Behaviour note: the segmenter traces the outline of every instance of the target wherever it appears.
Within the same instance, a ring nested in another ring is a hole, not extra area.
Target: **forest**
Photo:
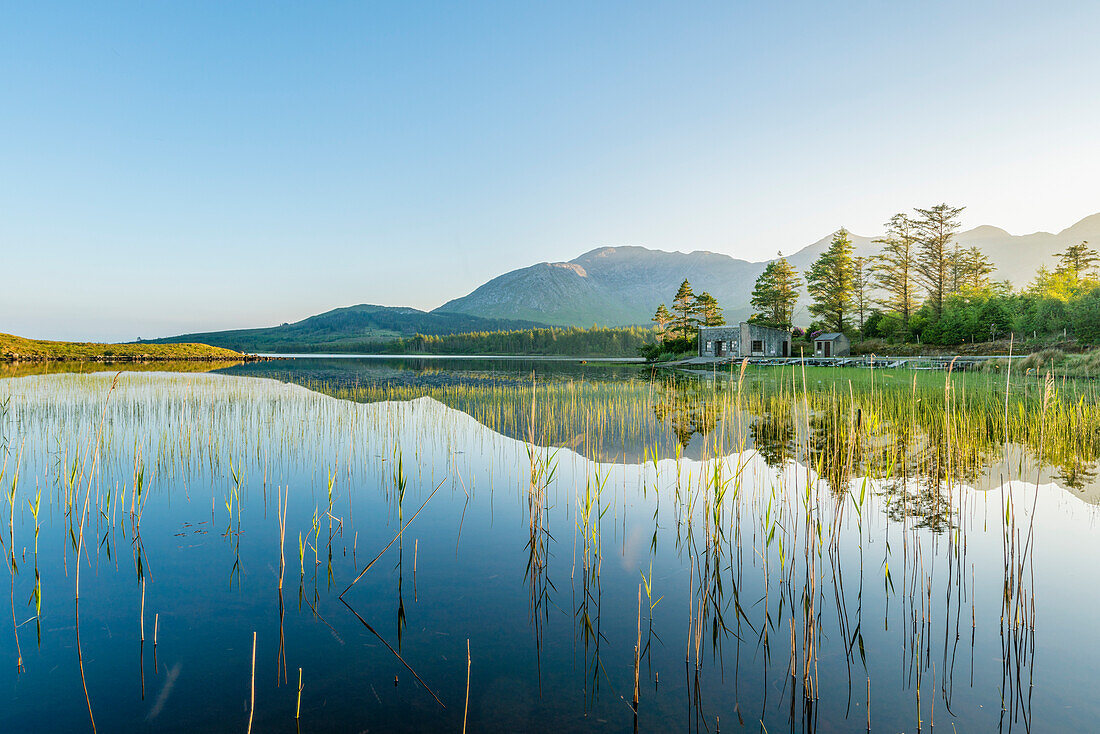
[[[590,328],[568,327],[552,327],[517,330],[480,332],[446,335],[418,335],[381,342],[355,345],[357,351],[382,354],[399,354],[416,353],[450,355],[506,354],[544,356],[638,357],[640,348],[656,341],[654,329],[643,327],[627,327],[607,328],[594,326]]]

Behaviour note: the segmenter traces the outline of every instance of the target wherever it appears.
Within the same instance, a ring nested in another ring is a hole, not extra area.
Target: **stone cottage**
[[[698,353],[700,357],[787,357],[791,355],[791,335],[788,330],[769,327],[747,322],[742,322],[737,326],[699,327],[698,338]]]

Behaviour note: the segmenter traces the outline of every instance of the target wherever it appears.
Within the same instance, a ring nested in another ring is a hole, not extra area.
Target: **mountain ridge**
[[[368,303],[334,309],[294,322],[272,327],[193,333],[142,341],[149,344],[197,343],[249,352],[268,352],[319,351],[327,348],[336,351],[346,351],[358,344],[369,344],[417,334],[434,335],[533,328],[542,324],[514,319],[497,319],[443,312],[428,312],[405,306],[379,306]]]
[[[682,279],[687,278],[697,292],[710,291],[723,307],[727,320],[734,321],[747,317],[751,311],[749,302],[755,280],[772,259],[754,262],[707,250],[679,251],[656,250],[636,245],[600,246],[562,263],[546,261],[498,275],[464,296],[449,300],[432,312],[501,317],[506,315],[558,326],[623,326],[648,324],[657,304],[669,303]],[[1083,218],[1056,233],[1041,231],[1016,236],[992,225],[981,225],[958,233],[955,238],[962,247],[980,246],[997,268],[994,277],[1020,287],[1031,280],[1040,265],[1052,265],[1054,253],[1083,240],[1100,241],[1100,212]],[[786,256],[800,273],[804,273],[829,244],[836,231]],[[876,242],[882,235],[866,236],[850,233],[856,256],[873,256],[882,250]],[[805,302],[802,298],[800,313],[805,315]]]
[[[637,245],[610,245],[593,248],[568,261],[545,261],[497,275],[463,297],[455,298],[428,312],[411,307],[362,304],[335,309],[295,322],[265,328],[193,333],[151,340],[142,343],[198,342],[243,351],[347,351],[400,337],[523,329],[545,326],[571,327],[648,325],[657,304],[670,302],[684,277],[692,283],[696,293],[708,291],[722,304],[727,321],[736,322],[750,315],[749,299],[756,279],[770,260],[755,262],[707,250],[678,251],[656,250]],[[955,235],[961,247],[979,246],[997,266],[994,279],[1008,279],[1018,288],[1031,280],[1040,265],[1054,265],[1054,254],[1080,241],[1100,242],[1100,212],[1083,218],[1057,233],[1040,231],[1016,236],[992,225],[981,225]],[[829,245],[832,233],[786,256],[801,275]],[[856,256],[871,256],[881,250],[874,237],[850,234]],[[804,295],[795,313],[796,323],[809,322]]]

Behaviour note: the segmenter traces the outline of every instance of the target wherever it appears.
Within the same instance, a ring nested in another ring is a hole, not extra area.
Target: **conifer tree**
[[[751,306],[756,310],[749,320],[778,328],[790,328],[792,324],[794,308],[797,301],[799,280],[796,270],[786,259],[781,257],[769,263],[756,281],[751,300]]]
[[[947,291],[947,295],[953,295],[957,294],[961,291],[966,280],[967,269],[966,256],[965,252],[956,241],[951,247],[948,259],[949,281],[949,286]]]
[[[917,236],[914,222],[904,212],[893,216],[886,225],[886,236],[875,242],[884,245],[881,254],[872,260],[871,268],[876,286],[885,293],[878,303],[889,311],[899,314],[907,329],[910,317],[918,307],[918,288],[915,278],[915,259],[917,248]]]
[[[960,225],[959,216],[964,209],[943,203],[928,209],[915,209],[919,217],[914,221],[918,245],[915,273],[928,294],[928,301],[937,316],[942,314],[945,299],[953,292],[952,267],[954,251],[953,238]]]
[[[853,300],[853,246],[847,231],[842,228],[834,236],[829,248],[815,261],[806,275],[807,289],[811,299],[809,310],[816,317],[820,318],[825,327],[842,333],[848,326]]]
[[[722,311],[716,299],[708,292],[703,292],[696,297],[694,306],[696,313],[699,317],[701,325],[706,327],[723,326],[726,322]]]
[[[651,320],[656,324],[657,336],[660,341],[664,341],[667,337],[668,333],[668,326],[672,320],[672,316],[668,310],[665,304],[661,303]]]
[[[852,302],[853,310],[858,316],[858,326],[861,338],[864,332],[866,311],[869,306],[869,299],[871,284],[871,276],[867,257],[855,257],[852,261]]]
[[[1084,241],[1079,244],[1069,246],[1065,251],[1058,253],[1059,263],[1056,269],[1057,273],[1070,273],[1074,278],[1083,280],[1096,278],[1097,266],[1100,261],[1100,253],[1088,247],[1088,242]]]
[[[695,296],[691,285],[686,278],[680,286],[673,301],[673,311],[675,315],[672,322],[673,330],[685,339],[690,338],[698,324],[696,309]]]
[[[979,291],[988,288],[990,284],[990,276],[996,269],[992,262],[979,247],[973,246],[962,251],[961,259],[962,281],[962,286],[972,291]]]

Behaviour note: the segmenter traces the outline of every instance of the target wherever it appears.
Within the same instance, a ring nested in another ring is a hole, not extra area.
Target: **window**
[[[763,340],[752,340],[752,352],[754,353],[759,352],[763,352]]]
[[[712,352],[713,350],[713,343],[712,341],[708,341],[706,342],[705,351],[708,352]]]

